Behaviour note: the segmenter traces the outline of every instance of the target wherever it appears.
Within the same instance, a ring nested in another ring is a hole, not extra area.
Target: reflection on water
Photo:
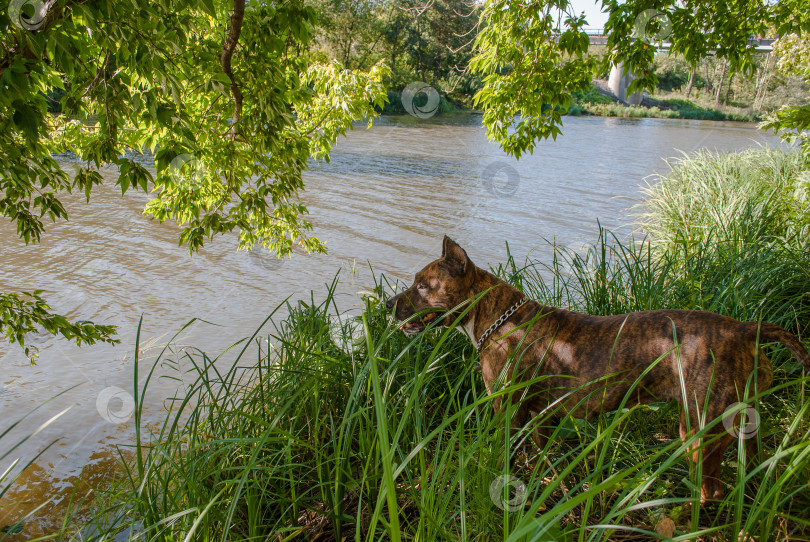
[[[22,521],[22,530],[17,536],[9,536],[7,540],[11,542],[41,537],[57,532],[61,528],[65,515],[70,512],[72,517],[82,517],[90,511],[92,503],[91,497],[98,490],[103,490],[113,483],[117,474],[121,475],[119,451],[108,446],[83,459],[87,462],[77,473],[61,478],[55,477],[49,468],[34,464],[22,473],[11,495],[0,501],[0,526],[16,526],[30,513],[35,513],[36,521]],[[126,454],[127,460],[131,460],[130,454]]]
[[[161,419],[165,401],[188,375],[181,353],[183,345],[193,345],[214,354],[251,333],[273,308],[289,296],[295,299],[321,292],[342,267],[339,302],[344,310],[361,306],[356,292],[373,284],[367,264],[390,277],[409,282],[414,272],[439,255],[442,235],[447,233],[461,243],[479,266],[503,260],[506,240],[515,255],[548,256],[544,238],[571,245],[595,237],[597,218],[605,227],[627,229],[630,219],[627,209],[637,201],[642,178],[667,169],[663,159],[705,147],[730,151],[778,140],[747,124],[651,119],[567,118],[563,137],[544,143],[519,162],[509,158],[487,140],[478,115],[457,115],[425,120],[410,117],[382,118],[370,131],[361,126],[338,143],[330,164],[315,164],[305,177],[307,190],[300,195],[308,207],[319,238],[327,243],[329,254],[277,260],[271,254],[235,252],[235,237],[218,238],[193,258],[177,242],[177,227],[151,222],[141,214],[146,196],[132,193],[122,198],[113,185],[113,170],[101,172],[110,186],[98,190],[88,206],[79,195],[65,199],[71,222],[48,226],[41,245],[24,247],[7,221],[0,224],[0,291],[23,291],[42,288],[53,309],[72,318],[120,325],[121,345],[78,348],[45,336],[33,339],[42,351],[37,366],[30,366],[19,349],[0,341],[0,433],[15,420],[64,390],[70,390],[42,407],[0,442],[0,454],[55,414],[70,406],[70,410],[11,455],[31,456],[49,442],[58,441],[37,463],[37,475],[65,480],[77,474],[104,445],[133,440],[130,399],[117,390],[132,394],[135,335],[141,315],[141,385],[147,365],[183,324],[195,316],[217,325],[196,323],[175,341],[173,363],[161,365],[144,403],[151,423]],[[0,517],[12,518],[28,508],[21,503],[48,499],[48,484],[26,484],[22,500],[0,503]],[[0,461],[0,472],[13,458]]]

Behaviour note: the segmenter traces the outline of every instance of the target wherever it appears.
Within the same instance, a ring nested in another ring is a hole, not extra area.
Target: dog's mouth
[[[410,335],[416,334],[422,332],[424,329],[438,318],[438,313],[431,313],[420,319],[415,319],[400,325],[400,328],[405,334]]]

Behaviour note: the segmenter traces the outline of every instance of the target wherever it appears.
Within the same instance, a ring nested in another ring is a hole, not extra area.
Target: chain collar
[[[525,297],[517,302],[500,316],[483,334],[478,341],[477,346],[477,350],[480,355],[483,344],[490,336],[496,330],[515,312],[529,300]]]

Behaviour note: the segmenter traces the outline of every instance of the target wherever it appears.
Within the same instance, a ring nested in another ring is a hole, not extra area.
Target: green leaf
[[[13,105],[15,109],[13,116],[14,125],[21,130],[27,139],[32,142],[36,142],[39,138],[38,120],[40,113],[38,109],[20,101],[16,101]]]
[[[230,85],[231,81],[229,77],[223,72],[220,71],[213,74],[212,79],[218,82],[222,83],[226,85]]]
[[[200,4],[204,12],[213,18],[217,17],[216,16],[216,11],[215,6],[213,0],[201,0]]]

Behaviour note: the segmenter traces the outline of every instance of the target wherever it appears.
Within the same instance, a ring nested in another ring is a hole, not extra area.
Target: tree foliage
[[[756,46],[748,38],[774,30],[779,35],[810,33],[810,11],[805,0],[753,1],[710,2],[705,0],[602,0],[601,5],[609,15],[605,29],[608,34],[607,51],[601,67],[585,55],[589,38],[583,30],[586,24],[584,17],[571,13],[570,3],[565,0],[530,0],[526,2],[510,2],[506,0],[488,0],[482,16],[483,28],[478,37],[477,54],[470,66],[484,78],[485,85],[475,98],[485,110],[484,121],[489,137],[502,145],[505,151],[516,156],[532,151],[538,139],[557,136],[560,132],[562,113],[569,105],[571,92],[584,89],[590,81],[591,73],[603,71],[611,64],[621,64],[637,76],[627,91],[652,90],[657,81],[654,69],[655,43],[665,40],[670,43],[672,53],[683,56],[690,66],[712,54],[725,60],[731,72],[751,73],[755,68],[753,57]]]
[[[462,101],[477,90],[477,80],[466,69],[473,52],[472,44],[478,27],[481,8],[480,3],[469,0],[388,0],[382,1],[360,0],[311,0],[318,14],[317,38],[321,50],[327,57],[338,59],[347,66],[365,69],[381,61],[386,63],[393,72],[389,88],[398,91],[417,79],[441,89],[444,95],[453,95]]]
[[[471,63],[471,68],[483,76],[484,87],[476,96],[476,101],[484,107],[484,121],[489,137],[497,141],[507,153],[520,157],[525,151],[531,151],[539,138],[556,137],[560,132],[563,111],[569,106],[572,91],[583,90],[590,84],[595,64],[594,59],[586,55],[590,40],[583,30],[586,23],[585,17],[567,17],[562,28],[556,22],[553,7],[567,7],[566,2],[523,2],[513,3],[508,0],[492,0],[487,3],[482,17],[485,24],[477,39],[478,54]]]
[[[316,12],[300,0],[278,2],[234,0],[12,0],[8,10],[0,13],[0,28],[3,28],[0,67],[0,213],[13,222],[23,242],[39,242],[47,220],[66,220],[69,217],[60,201],[61,194],[81,191],[89,201],[94,187],[104,182],[98,170],[105,165],[118,166],[115,183],[124,192],[141,189],[152,194],[144,212],[159,221],[174,220],[182,228],[178,242],[195,251],[211,238],[228,232],[238,233],[239,247],[265,246],[281,255],[289,254],[295,244],[309,251],[324,251],[324,244],[310,234],[311,226],[297,195],[309,157],[328,159],[331,144],[351,126],[351,121],[373,115],[374,107],[383,104],[385,68],[375,66],[366,72],[313,62],[309,53]],[[27,321],[63,334],[67,329],[59,320],[52,330],[46,324],[50,316],[43,303],[27,313],[11,297],[3,297],[1,328],[14,343],[31,327],[19,325],[28,313]],[[77,172],[67,172],[54,156],[61,153],[75,153],[83,163]],[[60,88],[62,115],[49,114],[48,94]],[[97,335],[87,334],[81,340],[110,339],[111,327],[93,327]],[[139,154],[154,155],[155,173],[142,165]]]
[[[38,332],[40,328],[53,335],[60,335],[69,340],[73,340],[77,345],[90,344],[100,341],[112,344],[118,344],[118,340],[113,338],[116,328],[112,326],[97,325],[86,321],[69,322],[66,317],[50,312],[50,308],[40,296],[42,291],[0,294],[0,331],[4,331],[7,341],[14,343],[18,343],[24,350],[25,355],[33,361],[38,355],[38,348],[26,343],[26,334]]]

